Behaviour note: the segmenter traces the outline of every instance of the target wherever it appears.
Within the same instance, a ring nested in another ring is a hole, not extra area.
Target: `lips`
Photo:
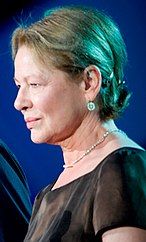
[[[40,119],[38,118],[28,117],[30,118],[26,118],[25,121],[28,129],[30,129],[34,128],[36,124]]]

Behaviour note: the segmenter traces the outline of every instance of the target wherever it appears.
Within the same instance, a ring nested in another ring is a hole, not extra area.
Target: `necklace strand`
[[[109,134],[116,132],[122,133],[122,134],[126,135],[122,130],[118,129],[115,130],[109,131],[107,131],[105,132],[101,138],[102,139],[100,139],[88,149],[87,149],[83,155],[82,155],[77,159],[72,162],[72,164],[66,165],[64,163],[63,168],[67,169],[65,168],[70,168],[75,167],[73,166],[87,155],[97,146],[103,142]]]

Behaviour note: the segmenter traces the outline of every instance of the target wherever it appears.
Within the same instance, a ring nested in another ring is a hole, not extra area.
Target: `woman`
[[[20,27],[15,30],[12,37],[12,51],[15,68],[14,80],[19,90],[14,104],[16,109],[22,112],[27,126],[31,133],[31,140],[35,143],[47,143],[61,146],[65,162],[63,171],[54,183],[43,189],[36,198],[29,227],[25,241],[37,241],[46,242],[50,241],[75,242],[87,241],[120,242],[146,242],[146,193],[143,185],[146,180],[145,164],[146,158],[145,150],[128,137],[125,133],[117,128],[114,121],[127,107],[130,95],[123,82],[123,68],[126,58],[126,52],[124,43],[118,27],[110,17],[101,12],[85,7],[63,7],[47,11],[43,19],[27,27]]]

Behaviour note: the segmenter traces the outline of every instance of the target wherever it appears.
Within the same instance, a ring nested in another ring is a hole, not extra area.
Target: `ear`
[[[102,81],[101,74],[101,73],[98,67],[94,65],[89,65],[91,66],[86,67],[83,74],[82,88],[84,92],[86,100],[89,101],[94,101],[94,100],[98,94],[100,90]]]

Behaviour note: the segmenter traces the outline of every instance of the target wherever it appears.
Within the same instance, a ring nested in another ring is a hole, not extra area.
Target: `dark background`
[[[18,159],[27,177],[31,193],[31,197],[32,203],[39,190],[54,180],[62,169],[63,159],[61,149],[57,146],[43,144],[39,145],[33,143],[30,139],[30,134],[25,125],[21,114],[14,109],[13,105],[17,90],[13,81],[13,63],[11,59],[10,41],[12,32],[18,25],[21,21],[30,22],[32,19],[37,20],[47,8],[58,6],[74,4],[82,4],[91,6],[103,10],[108,14],[111,15],[118,24],[120,28],[127,46],[128,56],[128,64],[125,71],[125,79],[129,88],[133,93],[130,104],[123,116],[123,117],[116,121],[120,129],[122,129],[133,139],[146,149],[146,72],[145,74],[146,57],[146,2],[141,0],[117,0],[97,0],[93,1],[89,0],[71,1],[68,0],[64,1],[47,1],[43,0],[31,1],[23,1],[19,2],[13,1],[1,1],[0,16],[0,136],[3,141],[6,142]]]

